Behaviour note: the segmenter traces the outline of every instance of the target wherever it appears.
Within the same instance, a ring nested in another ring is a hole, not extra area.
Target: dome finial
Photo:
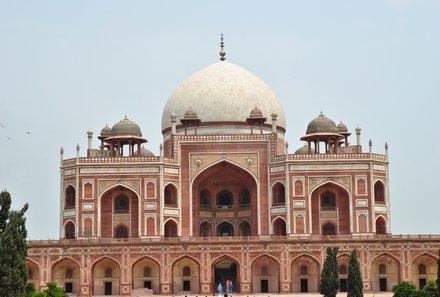
[[[223,33],[221,33],[221,40],[220,44],[221,50],[219,54],[220,56],[220,60],[223,61],[225,60],[225,54],[226,56],[224,49],[224,42]]]

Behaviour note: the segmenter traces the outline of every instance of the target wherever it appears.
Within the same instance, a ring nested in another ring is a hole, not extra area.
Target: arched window
[[[212,236],[211,226],[208,222],[204,221],[200,226],[200,236],[203,237],[208,237]]]
[[[339,273],[340,275],[344,275],[347,274],[347,266],[343,264],[342,263],[339,267]]]
[[[387,268],[385,264],[380,264],[379,267],[379,274],[386,274],[387,272]]]
[[[111,278],[112,276],[112,268],[108,267],[105,269],[105,278]]]
[[[303,184],[301,180],[296,180],[294,186],[295,191],[295,195],[300,196],[304,195],[303,194]]]
[[[116,229],[116,233],[115,231],[116,238],[128,238],[128,231],[126,227],[124,226],[120,226]]]
[[[217,208],[232,208],[233,206],[233,197],[232,193],[226,190],[223,190],[217,194]]]
[[[128,212],[129,208],[129,204],[128,199],[127,197],[120,195],[122,196],[118,196],[115,200],[115,211],[120,213],[124,212]]]
[[[185,266],[184,268],[183,266],[183,270],[182,272],[183,276],[190,276],[191,274],[191,270],[189,266]]]
[[[31,279],[32,280],[34,276],[33,277],[34,274],[32,269],[28,269],[28,279]]]
[[[278,182],[273,186],[272,191],[273,204],[276,205],[281,205],[285,204],[285,189],[284,185]]]
[[[75,190],[73,186],[69,185],[66,189],[65,196],[65,208],[74,208],[75,206]]]
[[[211,195],[209,191],[205,189],[200,192],[200,207],[203,208],[210,208],[211,206]]]
[[[305,265],[301,265],[300,268],[300,275],[307,275],[308,273],[308,267]]]
[[[250,236],[251,234],[251,228],[250,224],[246,221],[243,221],[239,226],[240,236]]]
[[[384,184],[380,181],[379,181],[374,184],[374,196],[375,202],[384,203],[385,201],[385,193]]]
[[[65,271],[65,277],[66,279],[70,279],[73,278],[73,270],[71,268],[67,268]]]
[[[285,236],[286,234],[286,224],[284,220],[280,218],[278,218],[273,224],[273,233],[274,235]]]
[[[65,238],[68,239],[75,239],[75,227],[73,223],[69,221],[65,226]]]
[[[147,185],[147,198],[154,198],[155,196],[155,186],[153,182],[148,182]]]
[[[261,274],[264,275],[268,275],[268,267],[265,265],[261,267]]]
[[[376,233],[379,234],[386,234],[386,222],[382,217],[378,217],[376,221]]]
[[[226,222],[222,222],[218,227],[218,236],[223,237],[230,236],[234,236],[233,227],[232,225]]]
[[[177,235],[177,224],[176,222],[172,220],[168,220],[165,224],[164,229],[165,233],[165,237],[176,237]]]
[[[250,206],[250,192],[246,189],[241,189],[239,193],[239,199],[238,204],[239,202],[239,208],[246,208]]]
[[[335,210],[336,206],[336,199],[334,194],[329,192],[325,192],[321,197],[321,206],[322,210]]]
[[[151,268],[149,266],[145,266],[147,267],[144,267],[144,277],[151,277]]]
[[[176,206],[177,206],[177,189],[174,185],[170,184],[169,184],[165,187],[164,194],[165,205]]]
[[[336,235],[336,230],[335,225],[334,225],[330,223],[326,223],[323,227],[323,235]]]
[[[357,192],[359,195],[363,195],[366,194],[366,184],[364,179],[358,179],[357,182]]]
[[[421,275],[425,275],[426,273],[426,266],[424,264],[420,264],[418,267],[418,273]]]

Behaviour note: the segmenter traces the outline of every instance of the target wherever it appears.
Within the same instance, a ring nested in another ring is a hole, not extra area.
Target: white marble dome
[[[236,65],[225,61],[221,61],[213,64],[195,73],[178,86],[166,103],[163,111],[162,120],[162,131],[170,127],[170,114],[174,112],[177,117],[178,125],[185,112],[191,108],[203,122],[245,122],[252,110],[257,107],[267,119],[267,123],[271,124],[271,113],[277,113],[277,125],[285,129],[286,125],[284,110],[280,101],[272,89],[266,83],[250,72]]]

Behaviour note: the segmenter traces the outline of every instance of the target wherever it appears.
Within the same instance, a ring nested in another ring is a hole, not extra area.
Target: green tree
[[[48,288],[45,290],[43,291],[45,292],[47,297],[65,297],[67,296],[63,288],[57,287],[57,283],[55,282],[48,282],[47,285]]]
[[[25,224],[26,222],[25,213],[28,208],[27,203],[20,211],[10,210],[11,200],[10,195],[7,191],[0,192],[0,228],[2,228],[0,231],[0,297],[26,297],[27,271],[26,261],[27,253],[27,246],[26,242],[27,232]]]
[[[438,294],[437,285],[435,280],[428,280],[426,285],[423,287],[422,291],[424,291],[427,295],[429,297],[440,297]]]
[[[408,282],[404,281],[399,284],[393,287],[392,291],[394,292],[393,297],[415,297],[418,295],[418,291],[414,285]]]
[[[347,297],[363,297],[363,283],[360,268],[359,262],[357,258],[356,248],[351,254],[349,263],[348,272],[348,280]]]
[[[437,293],[439,297],[440,295],[440,249],[439,251],[439,257],[437,261],[437,278],[436,282],[437,286]]]
[[[339,288],[339,267],[337,261],[337,255],[338,249],[337,247],[333,248],[327,247],[326,252],[326,259],[321,274],[320,293],[326,297],[335,297]]]

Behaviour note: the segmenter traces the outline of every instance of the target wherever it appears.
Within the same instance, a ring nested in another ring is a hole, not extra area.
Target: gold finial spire
[[[224,42],[223,33],[221,33],[221,40],[220,44],[221,50],[219,54],[220,56],[220,60],[223,61],[225,60],[225,54],[226,56],[224,49]]]

